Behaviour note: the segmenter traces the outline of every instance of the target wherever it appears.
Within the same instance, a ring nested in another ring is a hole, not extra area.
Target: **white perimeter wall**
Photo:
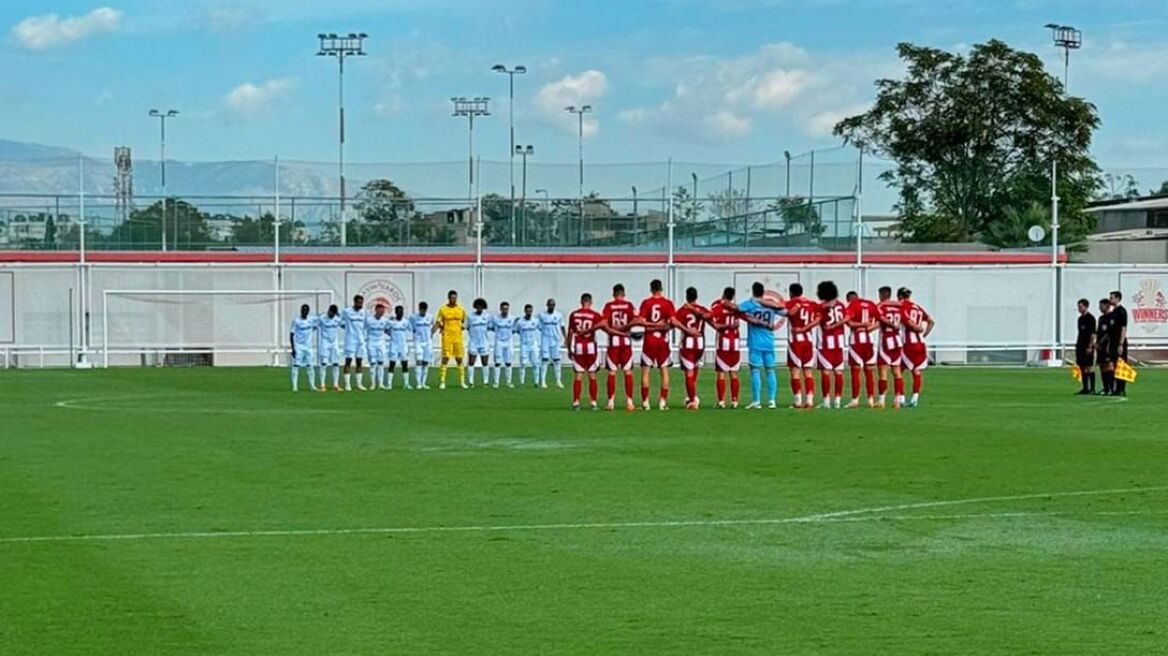
[[[1036,358],[1038,350],[1052,342],[1054,333],[1052,274],[1049,267],[1017,266],[871,266],[858,270],[852,266],[708,265],[486,265],[480,268],[469,265],[244,265],[96,264],[86,265],[0,264],[0,364],[67,365],[71,350],[86,344],[91,352],[101,349],[103,290],[329,290],[339,305],[359,291],[413,307],[421,299],[437,307],[450,289],[459,290],[466,304],[476,295],[485,296],[494,310],[500,300],[508,300],[517,314],[526,302],[541,308],[548,297],[554,297],[565,312],[574,307],[580,293],[588,290],[602,303],[614,283],[624,283],[635,301],[646,295],[650,279],[664,279],[671,296],[679,299],[687,286],[698,286],[703,302],[713,301],[724,286],[733,285],[744,298],[755,279],[784,291],[790,282],[800,281],[811,294],[819,280],[835,280],[842,291],[857,289],[872,297],[880,285],[911,287],[917,299],[939,322],[930,342],[940,360],[966,361],[966,347],[1023,350]],[[1074,341],[1076,298],[1096,300],[1112,289],[1124,289],[1130,309],[1136,290],[1156,288],[1168,295],[1168,266],[1135,266],[1069,265],[1060,271],[1061,303],[1059,318],[1063,343]],[[292,309],[273,305],[271,350],[281,350]],[[1155,323],[1131,332],[1134,341],[1168,345],[1168,329]],[[162,334],[174,329],[164,317],[146,311],[132,320]],[[224,361],[252,364],[272,363],[271,355],[259,355]],[[138,364],[141,358],[119,358],[115,363]],[[230,321],[230,317],[215,315],[214,322]]]

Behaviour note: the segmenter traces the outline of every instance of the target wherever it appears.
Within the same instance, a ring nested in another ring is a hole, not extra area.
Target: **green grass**
[[[128,370],[0,372],[0,652],[7,654],[521,654],[525,653],[828,654],[1153,654],[1168,646],[1168,448],[1168,372],[1144,371],[1128,402],[1072,397],[1073,383],[1065,371],[930,370],[923,408],[909,411],[727,411],[571,414],[564,391],[490,390],[292,395],[283,370]],[[275,531],[270,535],[19,542],[14,537],[185,533]],[[780,520],[869,508],[1020,495],[1040,496],[860,512],[793,522]],[[426,528],[413,532],[288,534],[299,530]],[[436,531],[435,527],[511,527],[494,530]],[[1066,496],[1069,491],[1142,490]]]

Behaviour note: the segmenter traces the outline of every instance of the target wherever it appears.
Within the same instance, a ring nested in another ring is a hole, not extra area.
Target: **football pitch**
[[[932,369],[920,408],[912,410],[568,412],[568,391],[494,389],[292,394],[283,369],[118,369],[91,371],[0,371],[0,652],[7,654],[650,654],[1164,654],[1168,626],[1168,371],[1143,370],[1128,399],[1077,398],[1067,370]],[[711,407],[713,376],[705,371],[702,398]]]

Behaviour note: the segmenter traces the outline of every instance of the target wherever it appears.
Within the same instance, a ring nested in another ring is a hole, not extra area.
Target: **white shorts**
[[[391,342],[388,347],[387,352],[387,362],[403,362],[407,360],[408,356],[408,346],[403,343],[396,343]]]
[[[537,366],[540,362],[540,355],[538,346],[534,344],[520,347],[520,366]]]
[[[543,361],[552,361],[559,362],[561,359],[561,353],[560,344],[558,341],[554,344],[549,340],[543,340],[540,344],[540,356]]]
[[[364,342],[356,342],[346,341],[344,349],[344,355],[346,359],[364,359],[366,356],[366,346]]]
[[[340,365],[341,353],[340,344],[334,343],[322,346],[319,355],[319,363],[321,366],[336,365]]]
[[[475,340],[469,342],[467,352],[468,355],[481,356],[486,356],[490,355],[490,351],[486,341],[481,341]]]
[[[368,364],[383,364],[385,360],[385,351],[381,345],[369,345],[366,349]]]
[[[433,347],[432,342],[424,342],[422,343],[415,343],[414,347],[415,355],[415,362],[420,363],[428,363],[432,361],[433,355]]]
[[[314,358],[311,349],[304,347],[297,347],[295,355],[292,361],[293,366],[304,367],[312,366]]]
[[[509,342],[504,344],[497,344],[495,347],[493,356],[497,365],[501,364],[510,366],[512,362],[512,346]]]

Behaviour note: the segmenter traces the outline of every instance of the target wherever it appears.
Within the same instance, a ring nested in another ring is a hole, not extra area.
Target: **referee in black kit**
[[[1111,314],[1114,315],[1113,339],[1117,352],[1117,357],[1129,363],[1128,356],[1128,341],[1127,337],[1128,315],[1126,309],[1122,304],[1123,297],[1121,292],[1117,290],[1110,292],[1109,297],[1112,310]],[[1115,379],[1114,393],[1126,397],[1126,381]]]
[[[1116,359],[1118,355],[1118,346],[1113,342],[1112,337],[1115,333],[1114,324],[1114,317],[1111,312],[1111,306],[1109,298],[1102,298],[1099,302],[1098,308],[1100,313],[1097,324],[1096,359],[1102,383],[1101,395],[1112,395],[1114,391],[1115,378],[1114,376]]]
[[[1078,300],[1077,304],[1079,315],[1077,326],[1078,330],[1075,351],[1075,361],[1080,370],[1082,387],[1078,394],[1086,395],[1095,393],[1095,374],[1094,369],[1095,363],[1096,337],[1097,321],[1090,311],[1090,303],[1086,298]]]

